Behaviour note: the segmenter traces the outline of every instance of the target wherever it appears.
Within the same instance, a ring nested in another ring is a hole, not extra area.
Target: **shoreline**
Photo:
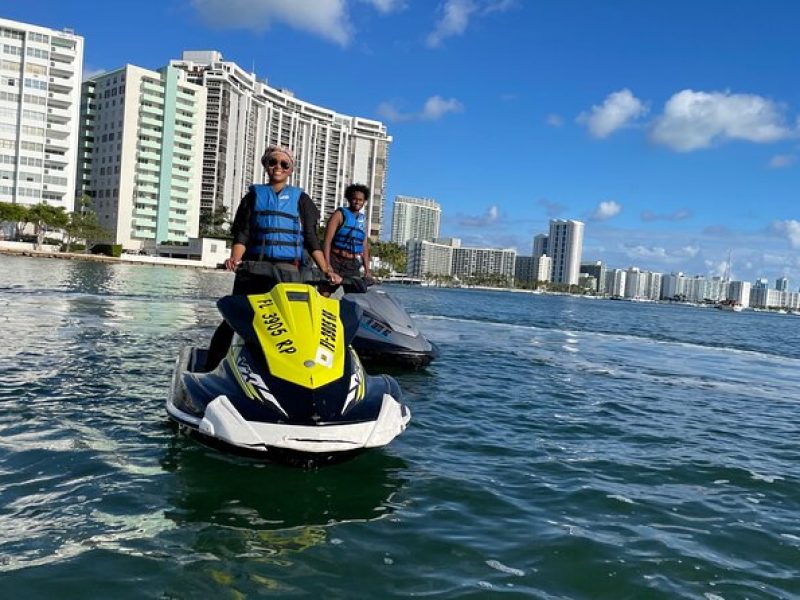
[[[47,258],[63,260],[80,260],[94,262],[112,263],[133,265],[154,266],[181,268],[201,269],[213,271],[217,269],[197,264],[181,264],[173,262],[166,262],[160,257],[137,256],[123,257],[112,257],[104,255],[54,251],[4,248],[0,247],[0,255],[18,256],[36,258]]]

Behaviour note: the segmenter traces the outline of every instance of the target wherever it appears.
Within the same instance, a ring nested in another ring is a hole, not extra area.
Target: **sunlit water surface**
[[[214,303],[233,283],[230,274],[186,269],[0,256],[0,596],[19,598],[382,598],[800,598],[800,317],[502,292],[392,287],[424,332],[441,347],[442,358],[421,372],[395,372],[414,415],[409,429],[390,446],[337,466],[305,471],[226,457],[176,433],[163,409],[174,359],[182,345],[208,340],[218,320]]]

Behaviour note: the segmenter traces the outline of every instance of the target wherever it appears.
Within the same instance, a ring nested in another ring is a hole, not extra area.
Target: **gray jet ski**
[[[358,289],[359,291],[349,291],[343,297],[356,303],[363,311],[357,332],[351,342],[352,346],[362,360],[384,364],[392,364],[417,368],[426,366],[439,355],[438,348],[422,334],[399,301],[379,287],[367,287],[363,284],[345,286],[350,290]]]

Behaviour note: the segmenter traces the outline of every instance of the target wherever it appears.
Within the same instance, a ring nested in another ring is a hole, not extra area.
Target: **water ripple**
[[[395,372],[415,416],[407,432],[386,449],[331,468],[307,472],[230,458],[191,442],[169,426],[162,409],[174,357],[183,345],[208,338],[218,322],[213,300],[230,287],[230,274],[134,266],[0,257],[0,329],[8,343],[0,345],[0,564],[7,592],[22,597],[252,597],[257,596],[486,598],[788,598],[800,596],[796,574],[800,558],[800,466],[800,426],[796,414],[800,350],[775,336],[770,315],[723,315],[716,311],[489,292],[392,288],[442,350],[442,358],[421,372]],[[783,319],[782,334],[789,341],[800,336],[800,319]]]

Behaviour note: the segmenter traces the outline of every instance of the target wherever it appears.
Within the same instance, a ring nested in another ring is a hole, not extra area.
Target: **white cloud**
[[[704,262],[708,270],[708,275],[712,276],[722,277],[727,274],[728,264],[727,260],[717,261],[710,260],[706,259]]]
[[[665,248],[663,247],[647,247],[643,245],[637,245],[635,246],[625,246],[624,249],[626,255],[632,259],[638,259],[661,260],[666,261],[669,257]]]
[[[472,16],[481,16],[496,12],[503,12],[511,8],[516,4],[515,0],[445,0],[440,7],[441,15],[435,27],[434,31],[429,34],[426,40],[427,46],[431,48],[439,47],[445,38],[461,35],[465,32]]]
[[[646,210],[641,213],[641,220],[646,222],[659,221],[681,221],[687,219],[691,216],[691,212],[686,209],[677,209],[671,213],[663,214],[659,214],[649,210]]]
[[[449,113],[455,113],[463,111],[463,104],[454,98],[445,99],[435,94],[427,99],[421,111],[417,112],[403,112],[396,107],[392,102],[382,102],[377,109],[377,114],[390,122],[415,121],[431,121],[440,119]]]
[[[631,260],[646,260],[668,264],[677,264],[685,262],[687,259],[694,258],[699,254],[700,250],[698,247],[689,245],[683,247],[671,249],[661,246],[648,246],[640,244],[638,245],[626,245],[622,247],[624,252]]]
[[[421,117],[424,120],[437,120],[446,114],[452,112],[462,112],[463,106],[456,98],[445,99],[437,95],[429,98],[425,103]]]
[[[561,127],[563,124],[563,119],[560,115],[556,114],[549,114],[546,118],[546,124],[552,127]]]
[[[790,245],[793,249],[800,249],[800,221],[794,220],[787,220],[783,221],[774,221],[772,224],[772,230],[789,241]]]
[[[300,2],[293,0],[190,0],[193,6],[205,22],[212,26],[220,28],[239,28],[260,31],[268,30],[273,24],[283,24],[298,30],[314,34],[343,46],[349,43],[352,33],[352,27],[347,14],[347,6],[345,0],[304,0]],[[377,4],[392,4],[387,2]]]
[[[773,169],[785,168],[791,165],[795,162],[796,158],[794,155],[775,155],[770,159],[769,163],[769,167]]]
[[[487,210],[485,214],[479,217],[462,217],[459,221],[460,226],[472,227],[482,227],[496,223],[500,219],[500,214],[498,206],[492,204]]]
[[[463,34],[469,23],[470,16],[478,9],[477,4],[472,0],[447,0],[442,8],[442,15],[439,20],[434,31],[428,35],[426,42],[428,46],[432,48],[440,46],[443,40],[448,37]]]
[[[376,111],[379,116],[391,122],[399,122],[405,120],[409,120],[411,119],[398,110],[392,102],[382,102],[377,107]]]
[[[404,10],[407,6],[406,0],[361,0],[361,2],[372,5],[379,13],[387,14]]]
[[[667,146],[673,150],[685,152],[709,147],[714,143],[734,139],[762,143],[773,142],[791,136],[793,132],[785,123],[782,107],[773,102],[757,95],[733,94],[729,92],[697,92],[687,89],[674,94],[665,104],[664,111],[655,121],[650,136],[653,142]]]
[[[599,221],[606,220],[619,214],[622,209],[622,205],[612,200],[600,202],[595,210],[590,217],[592,220]]]
[[[580,113],[576,120],[581,124],[586,125],[591,135],[597,138],[604,138],[636,119],[646,114],[648,109],[644,103],[634,96],[630,90],[624,89],[610,94],[604,101],[602,105],[594,105],[590,110]]]

